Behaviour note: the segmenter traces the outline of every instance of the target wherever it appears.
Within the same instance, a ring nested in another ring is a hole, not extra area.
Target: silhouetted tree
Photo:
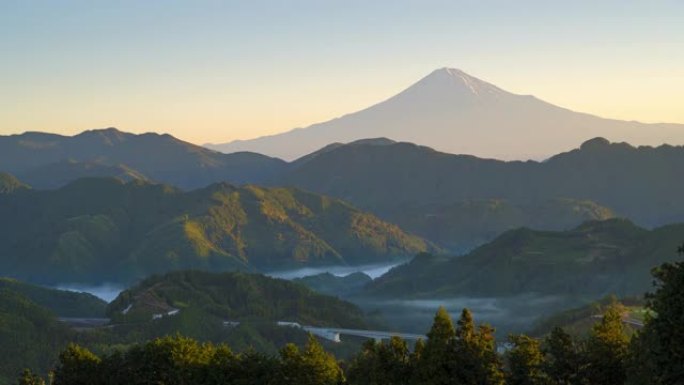
[[[372,340],[365,342],[361,351],[351,362],[347,374],[347,382],[352,385],[401,385],[410,383],[412,366],[410,361],[411,357],[409,351],[407,343],[399,337],[392,337],[390,341],[386,343],[378,343]]]
[[[456,334],[452,320],[450,316],[444,307],[440,307],[436,313],[432,326],[427,335],[428,339],[421,351],[416,366],[414,383],[418,383],[428,385],[443,385],[455,383],[450,369],[454,366],[449,363],[453,358],[453,345]]]
[[[549,378],[550,383],[556,385],[578,385],[582,383],[581,373],[583,369],[582,360],[581,348],[577,342],[573,338],[560,327],[555,327],[545,339],[542,346],[542,351],[544,355],[543,370]]]
[[[318,341],[313,335],[309,335],[307,343],[301,352],[295,344],[289,344],[284,347],[281,352],[281,376],[282,374],[281,383],[285,384],[302,385],[336,385],[342,383],[344,379],[343,373],[334,357],[325,351]]]
[[[464,309],[457,323],[456,334],[452,349],[450,364],[450,371],[456,384],[469,384],[498,385],[504,383],[504,377],[500,358],[496,351],[496,347],[493,328],[488,325],[482,325],[476,328],[472,315],[468,309]]]
[[[586,377],[590,384],[595,385],[620,385],[625,383],[626,377],[626,359],[627,355],[628,341],[622,320],[622,315],[623,311],[622,307],[616,304],[612,304],[606,310],[601,321],[594,325],[588,340],[586,349],[587,358]]]
[[[507,385],[544,385],[549,383],[548,378],[543,370],[543,355],[540,348],[540,341],[525,335],[513,335],[508,338],[512,346],[507,354],[508,364],[509,368],[506,381]]]
[[[646,379],[650,374],[653,384],[677,385],[684,384],[684,294],[684,262],[679,261],[672,263],[666,263],[653,270],[655,292],[647,295],[647,306],[653,313],[653,317],[648,318],[645,327],[632,344],[632,356],[636,356],[638,360],[631,360],[636,367],[629,372],[635,377],[629,381],[636,384],[639,378]],[[684,244],[678,247],[678,253],[684,256]]]

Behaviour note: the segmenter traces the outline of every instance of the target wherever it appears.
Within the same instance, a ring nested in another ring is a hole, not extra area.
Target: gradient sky
[[[354,0],[268,1],[213,1],[133,0],[129,1],[1,0],[0,13],[0,134],[40,131],[73,134],[87,129],[114,126],[130,132],[166,132],[196,143],[219,142],[256,137],[322,121],[352,112],[390,97],[438,67],[456,67],[515,93],[530,94],[558,105],[607,117],[639,121],[684,123],[684,1],[567,1],[479,0],[457,1],[358,1]]]

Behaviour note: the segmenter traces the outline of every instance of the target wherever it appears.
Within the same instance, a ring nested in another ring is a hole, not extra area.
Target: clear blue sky
[[[614,118],[684,123],[684,1],[427,1],[323,1],[93,1],[61,1],[1,0],[0,11],[0,134],[37,130],[70,134],[91,128],[111,126],[134,132],[167,132],[198,143],[248,138],[306,125],[358,110],[395,94],[437,67],[456,67],[510,91],[529,94],[569,108]]]

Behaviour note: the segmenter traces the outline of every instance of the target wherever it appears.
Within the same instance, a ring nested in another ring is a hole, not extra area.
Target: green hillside
[[[411,232],[426,238],[454,252],[466,251],[490,241],[505,231],[521,227],[543,230],[568,230],[587,220],[603,220],[617,217],[613,211],[592,201],[568,199],[555,199],[530,203],[518,203],[507,200],[492,199],[463,201],[447,204],[408,204],[395,210],[389,210],[383,214],[390,221]]]
[[[279,279],[270,278],[262,275],[248,274],[238,272],[212,273],[197,271],[179,271],[160,276],[150,277],[131,289],[124,291],[108,307],[107,312],[115,321],[126,322],[152,319],[153,315],[178,310],[178,315],[190,311],[197,311],[221,320],[240,321],[254,319],[274,322],[281,321],[297,322],[307,325],[318,325],[335,327],[362,328],[367,326],[362,313],[356,306],[338,299],[316,293],[302,285]]]
[[[410,143],[365,144],[361,141],[327,148],[313,156],[296,161],[277,182],[341,198],[458,253],[491,240],[501,232],[523,226],[541,230],[568,230],[587,220],[604,220],[616,215],[629,218],[640,225],[651,227],[684,221],[684,206],[680,197],[684,194],[684,174],[680,166],[684,161],[684,146],[635,147],[625,143],[611,143],[601,137],[584,142],[580,148],[554,156],[544,161],[504,161],[444,153]]]
[[[648,310],[645,307],[645,300],[640,297],[627,298],[618,301],[616,298],[611,296],[584,306],[563,311],[545,318],[536,323],[529,333],[532,336],[541,338],[547,335],[556,327],[560,327],[570,334],[577,337],[586,337],[590,332],[593,325],[600,320],[606,309],[610,306],[615,306],[621,311],[624,322],[625,331],[631,335],[642,327],[639,325],[645,323],[644,317]]]
[[[57,315],[63,317],[82,317],[91,318],[104,316],[107,303],[91,294],[52,289],[34,285],[7,278],[0,278],[0,290],[8,290],[23,295],[37,305],[45,308]]]
[[[12,384],[23,369],[28,367],[41,369],[43,374],[57,362],[58,353],[65,347],[74,334],[65,326],[57,322],[55,315],[48,310],[36,304],[24,295],[0,286],[0,385]]]
[[[61,161],[34,168],[24,173],[20,174],[21,179],[25,181],[36,189],[54,189],[64,186],[77,179],[88,177],[114,177],[127,182],[135,180],[148,180],[148,178],[141,173],[133,169],[122,164],[114,165],[110,165],[97,161],[77,161],[70,159]]]
[[[319,293],[343,297],[347,297],[361,291],[363,287],[372,281],[371,277],[361,272],[354,273],[344,276],[336,276],[328,272],[319,274],[295,279],[292,281],[304,285]]]
[[[9,194],[18,191],[25,190],[29,189],[29,186],[23,183],[18,179],[14,176],[8,173],[0,172],[0,194]]]
[[[153,184],[137,180],[127,183],[117,179],[86,178],[54,191],[31,191],[24,194],[0,195],[0,269],[8,276],[39,283],[71,283],[126,282],[155,273],[191,268],[214,270],[269,270],[316,265],[375,263],[410,256],[418,252],[436,249],[427,242],[373,216],[336,199],[288,188],[235,187],[227,184],[217,184],[198,190],[183,192],[170,186]]]
[[[638,295],[649,290],[651,282],[649,271],[654,266],[673,259],[671,250],[676,249],[684,236],[684,225],[670,225],[650,231],[639,227],[626,220],[613,220],[588,222],[572,230],[559,232],[530,230],[525,228],[506,232],[491,242],[476,249],[464,256],[447,258],[422,255],[405,265],[395,268],[366,287],[366,295],[386,297],[443,298],[462,296],[511,296],[523,293],[532,293],[596,298],[611,294],[623,296]]]
[[[196,271],[179,271],[160,276],[152,276],[122,294],[106,308],[114,323],[104,327],[89,329],[71,329],[58,321],[51,308],[74,310],[73,300],[60,291],[35,287],[24,283],[4,279],[0,281],[0,385],[12,384],[24,368],[32,368],[44,376],[55,367],[59,352],[70,343],[82,344],[95,352],[109,354],[139,343],[166,336],[182,334],[199,340],[230,344],[236,352],[253,351],[274,354],[287,343],[305,344],[308,334],[298,328],[278,326],[275,321],[292,321],[307,325],[319,325],[356,328],[369,328],[364,315],[355,305],[335,298],[319,294],[301,285],[260,275],[233,272],[225,273],[212,273]],[[323,342],[340,356],[348,356],[359,349],[361,343],[352,339],[341,343]],[[86,295],[74,294],[82,302],[81,310],[93,303]],[[171,309],[178,309],[177,313],[154,319],[153,314],[166,313]],[[227,326],[222,323],[226,320],[239,321],[239,325]],[[78,316],[104,316],[80,312],[67,315]],[[92,308],[102,310],[102,303],[94,303]]]

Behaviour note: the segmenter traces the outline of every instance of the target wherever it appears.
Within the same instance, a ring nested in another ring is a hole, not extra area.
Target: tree
[[[295,344],[289,344],[285,346],[281,352],[281,362],[282,367],[281,372],[282,379],[281,383],[285,384],[302,385],[336,385],[344,381],[343,373],[334,357],[325,351],[318,341],[313,335],[309,335],[309,338],[301,353]]]
[[[416,364],[415,379],[415,383],[435,385],[452,384],[453,380],[450,370],[452,366],[449,362],[452,358],[452,349],[456,333],[452,320],[450,316],[444,307],[440,307],[435,315],[433,323],[431,328],[427,335],[428,339],[419,355],[420,358]]]
[[[509,370],[506,383],[509,385],[539,385],[548,384],[548,379],[543,370],[542,366],[544,358],[540,348],[540,342],[533,338],[523,335],[512,335],[508,337],[512,347],[507,354]]]
[[[411,370],[409,349],[407,343],[402,339],[398,337],[393,337],[386,343],[378,343],[373,340],[369,340],[365,342],[361,351],[351,362],[347,374],[347,383],[353,385],[397,385],[408,384],[411,378]]]
[[[647,307],[653,312],[653,317],[647,320],[646,324],[639,336],[633,343],[632,351],[641,351],[638,355],[639,360],[633,363],[640,365],[638,369],[644,378],[650,375],[652,379],[652,384],[658,384],[677,385],[684,384],[684,330],[684,268],[684,262],[679,261],[672,263],[666,263],[653,270],[655,292],[647,295]],[[684,243],[677,250],[680,256],[684,256]]]
[[[45,385],[45,381],[39,376],[35,374],[29,369],[24,369],[21,375],[18,380],[18,385]]]
[[[460,319],[457,323],[456,336],[452,349],[451,372],[457,384],[466,384],[498,385],[504,383],[504,377],[500,358],[496,351],[496,347],[493,328],[488,325],[482,325],[476,328],[471,312],[467,309],[463,309]]]
[[[558,385],[576,385],[581,384],[582,358],[579,344],[567,333],[561,328],[556,326],[546,338],[542,346],[542,351],[544,358],[543,370],[549,378],[551,384]]]
[[[54,385],[92,385],[100,382],[100,374],[99,367],[101,359],[88,350],[79,346],[74,344],[70,344],[65,351],[60,354],[59,359],[59,363],[54,375]]]
[[[626,380],[626,361],[628,349],[628,341],[622,320],[623,308],[616,304],[612,304],[606,310],[601,321],[594,325],[587,343],[587,358],[588,362],[586,370],[586,379],[593,385],[617,385],[624,384]]]

